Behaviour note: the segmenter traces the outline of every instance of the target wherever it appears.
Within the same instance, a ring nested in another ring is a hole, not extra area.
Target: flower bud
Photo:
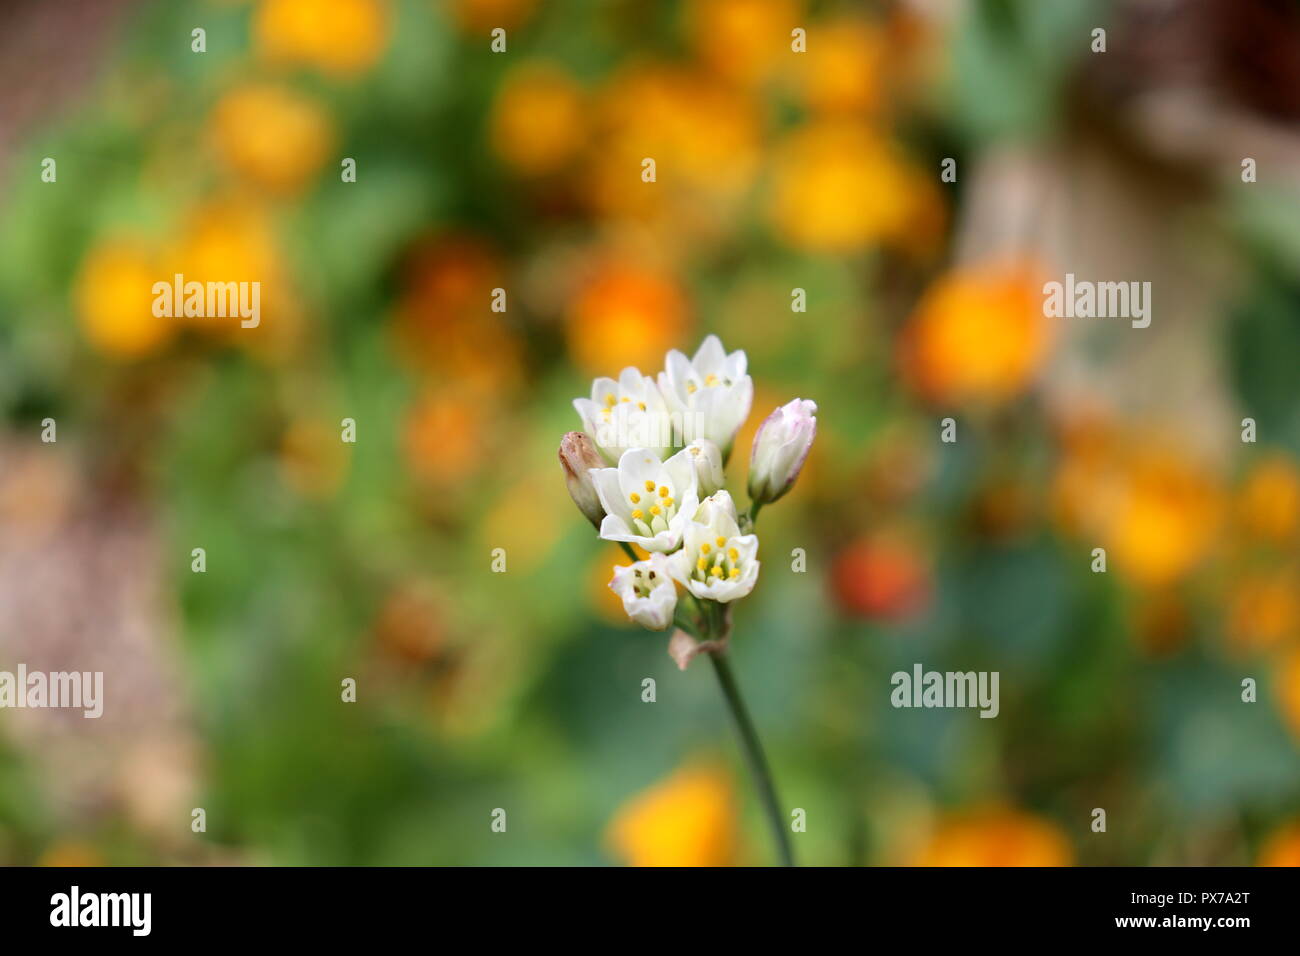
[[[788,491],[799,475],[816,434],[816,403],[809,400],[795,399],[774,411],[761,425],[755,437],[751,456],[748,486],[750,498],[758,504],[766,504],[776,501]]]
[[[591,438],[584,433],[574,431],[566,434],[560,444],[558,455],[563,468],[569,494],[583,515],[598,529],[605,513],[600,501],[590,472],[591,468],[605,468],[604,460]]]
[[[698,497],[703,500],[721,488],[725,480],[721,452],[717,444],[708,439],[698,439],[689,443],[683,451],[693,465],[698,479]]]

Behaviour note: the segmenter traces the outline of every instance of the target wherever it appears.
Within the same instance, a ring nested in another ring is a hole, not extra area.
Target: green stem
[[[755,729],[742,698],[725,652],[708,653],[740,736],[746,761],[758,787],[759,795],[771,828],[783,866],[795,866],[784,815],[781,811],[771,773]]]
[[[753,530],[759,513],[762,507],[762,503],[755,501],[751,501],[751,506],[748,515],[749,532]]]
[[[640,559],[628,542],[619,542],[620,545],[629,558],[635,563],[640,560]]]

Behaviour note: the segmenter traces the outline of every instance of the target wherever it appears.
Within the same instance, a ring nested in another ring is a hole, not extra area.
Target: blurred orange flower
[[[773,165],[773,182],[768,204],[768,215],[780,238],[797,248],[824,253],[847,253],[884,240],[907,240],[909,231],[929,223],[922,216],[933,188],[882,135],[864,125],[851,121],[823,120],[797,130],[778,146]]]
[[[254,17],[252,27],[254,47],[269,61],[312,66],[335,76],[350,76],[366,71],[378,61],[388,42],[390,12],[387,0],[263,0]]]
[[[957,269],[940,277],[923,296],[898,342],[903,375],[925,399],[942,405],[1003,403],[1026,389],[1042,365],[1048,350],[1048,328],[1043,316],[1039,287],[1030,269],[1020,266]]]
[[[702,61],[718,74],[738,83],[752,84],[771,76],[799,56],[792,51],[792,30],[806,24],[801,22],[802,4],[793,0],[696,0],[686,7],[688,37],[691,44]]]
[[[1294,539],[1300,524],[1300,472],[1292,460],[1279,453],[1264,458],[1253,464],[1239,493],[1238,512],[1243,527],[1251,536],[1277,542],[1284,542]]]
[[[335,134],[331,120],[315,101],[286,87],[261,82],[238,87],[226,93],[216,105],[212,118],[212,138],[217,155],[236,173],[256,185],[274,193],[289,194],[300,192],[319,171],[334,146]]]
[[[834,558],[830,576],[832,592],[840,608],[848,614],[870,619],[898,620],[913,614],[925,605],[929,592],[929,571],[918,550],[899,536],[876,535],[858,540],[839,552]]]
[[[884,42],[879,29],[864,19],[849,17],[817,24],[813,29],[807,52],[794,59],[797,81],[803,99],[814,112],[868,113],[876,110],[882,101]]]
[[[156,351],[171,337],[175,327],[172,319],[153,315],[153,284],[168,278],[154,249],[142,242],[129,238],[117,237],[104,240],[90,250],[82,262],[75,280],[74,299],[82,330],[91,344],[102,353],[120,359],[137,358]]]
[[[1257,865],[1263,867],[1300,867],[1300,822],[1293,822],[1277,829],[1267,838],[1260,850]]]
[[[1248,651],[1273,649],[1300,637],[1300,576],[1295,567],[1281,566],[1248,575],[1233,585],[1229,597],[1226,626],[1229,641],[1236,648]]]
[[[950,816],[941,821],[929,842],[909,863],[914,866],[971,867],[1049,867],[1070,866],[1073,860],[1073,851],[1062,831],[1055,824],[1015,809],[991,808]]]
[[[1295,736],[1300,739],[1300,649],[1293,649],[1279,660],[1276,680],[1279,705],[1283,718]]]
[[[652,267],[630,261],[613,260],[603,263],[580,289],[567,310],[567,340],[570,353],[580,368],[592,375],[616,376],[623,367],[630,365],[640,368],[644,374],[654,375],[662,367],[666,351],[682,346],[688,330],[687,305],[683,292],[669,275]]]
[[[730,776],[714,765],[696,764],[680,768],[667,778],[628,800],[618,811],[607,827],[606,838],[611,850],[629,865],[698,867],[725,866],[735,864],[737,841],[736,820],[737,810]]]
[[[421,396],[408,411],[403,430],[403,447],[408,464],[417,478],[442,486],[463,484],[474,476],[485,459],[487,448],[483,435],[487,422],[484,410],[478,402],[464,395],[430,392]]]
[[[437,0],[448,6],[455,21],[465,32],[484,33],[498,27],[508,29],[521,25],[531,16],[536,5],[536,0]]]
[[[567,164],[582,146],[586,133],[586,106],[583,92],[566,71],[552,63],[528,62],[511,69],[497,94],[491,117],[491,140],[494,150],[509,167],[522,175],[537,176],[553,173]]]
[[[1216,542],[1223,511],[1223,495],[1219,483],[1206,468],[1169,443],[1137,428],[1123,433],[1104,429],[1081,441],[1067,439],[1067,450],[1054,480],[1054,497],[1065,525],[1107,551],[1108,559],[1140,586],[1157,589],[1185,576],[1206,557]]]

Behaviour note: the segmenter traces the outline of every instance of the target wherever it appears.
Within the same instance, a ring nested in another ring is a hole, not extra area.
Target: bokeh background
[[[417,864],[769,863],[773,856],[712,674],[702,663],[678,672],[662,636],[631,627],[605,585],[620,551],[598,540],[569,501],[554,453],[594,375],[661,368],[666,349],[692,351],[709,331],[748,353],[757,396],[729,475],[741,496],[751,433],[767,411],[797,395],[820,403],[818,444],[794,492],[761,516],[763,576],[736,614],[733,661],[769,750],[784,803],[808,813],[797,856],[817,864],[1297,864],[1300,849],[1300,6],[1282,0],[890,2],[771,0],[195,0],[16,3],[0,8],[0,668],[104,670],[108,703],[100,721],[54,710],[0,712],[0,863]],[[999,670],[1002,714],[890,708],[889,674],[919,661],[931,670]],[[1153,324],[1042,318],[1042,281],[1078,277],[1153,282]],[[262,282],[262,323],[154,318],[150,285],[173,275]],[[939,443],[939,420],[957,420],[958,442]],[[491,549],[506,548],[508,572],[491,574]],[[1090,572],[1094,547],[1107,549],[1108,573]],[[357,703],[339,701],[344,677],[358,681]],[[657,160],[657,183],[641,182],[641,158]],[[356,419],[357,443],[340,442],[341,419]],[[656,678],[657,703],[641,702],[642,678]],[[1108,833],[1090,831],[1095,807],[1108,811]],[[490,311],[492,289],[507,289],[507,312]],[[508,811],[507,833],[490,831],[493,809]],[[57,420],[57,443],[40,441],[43,419]]]

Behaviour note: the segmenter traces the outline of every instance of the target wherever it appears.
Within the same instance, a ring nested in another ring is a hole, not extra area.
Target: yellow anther
[[[697,558],[697,563],[696,565],[698,570],[703,571],[708,567],[708,561],[703,557]]]
[[[628,397],[623,397],[620,402],[626,403],[630,403],[631,399]]]
[[[653,492],[655,489],[655,482],[651,480],[645,480],[645,490],[648,492]]]
[[[669,489],[665,486],[658,486],[658,493],[661,498],[666,498],[669,494]]]
[[[720,566],[715,566],[710,569],[710,576],[720,576],[724,573]]]
[[[697,389],[696,383],[690,382],[687,387],[688,393],[693,394]]]
[[[708,374],[705,379],[705,384],[710,387],[716,385],[718,381],[717,376],[713,374]]]
[[[710,553],[711,547],[706,541],[700,545],[700,549],[701,553],[706,555]]]
[[[630,503],[636,504],[640,502],[641,498],[639,493],[634,492],[629,495]]]
[[[739,560],[739,555],[738,551],[734,546],[728,550],[728,554],[730,558],[733,562]]]
[[[665,508],[669,508],[673,507],[674,503],[674,499],[670,497],[663,499],[662,502]]]
[[[741,573],[740,569],[733,567],[729,573],[729,577],[733,579],[739,576]]]
[[[716,545],[720,548],[725,546],[726,542],[726,537],[718,536],[715,540]]]
[[[638,402],[637,404],[639,409],[643,411],[647,411],[647,407],[645,402]]]
[[[635,520],[643,520],[644,516],[644,512],[640,509],[632,510],[631,517]]]
[[[616,396],[612,393],[608,393],[605,397],[605,403],[609,406],[613,406],[617,402]]]
[[[656,515],[662,515],[662,510],[660,506],[656,504],[651,506],[650,510],[651,514]]]

